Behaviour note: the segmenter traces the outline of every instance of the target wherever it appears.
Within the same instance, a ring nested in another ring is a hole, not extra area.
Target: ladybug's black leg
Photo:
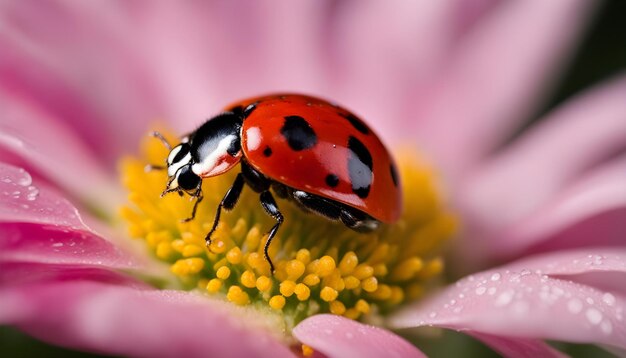
[[[339,220],[341,212],[341,210],[336,204],[331,201],[321,197],[299,190],[292,191],[292,196],[296,202],[306,209],[324,217],[331,220]]]
[[[378,228],[379,222],[368,215],[358,210],[328,199],[299,190],[296,190],[291,194],[295,201],[305,208],[331,220],[340,220],[344,225],[353,230],[360,232],[370,232]]]
[[[223,208],[228,211],[234,208],[238,200],[243,189],[244,184],[244,180],[243,175],[239,173],[230,189],[227,192],[218,206],[217,209],[212,228],[206,236],[205,238],[207,247],[211,245],[211,237],[214,232],[215,231],[220,219],[221,209]]]
[[[380,226],[380,222],[357,210],[349,208],[344,208],[341,212],[340,219],[344,225],[345,225],[349,228],[358,232],[370,232],[375,230]]]
[[[196,200],[192,209],[192,211],[191,216],[185,219],[181,220],[181,222],[188,222],[194,219],[195,217],[198,205],[203,199],[203,194],[201,188],[201,184],[199,184],[197,190],[192,194],[191,199],[196,198]]]
[[[277,221],[277,222],[268,233],[268,238],[265,244],[264,249],[264,255],[270,266],[271,272],[274,273],[275,269],[273,264],[269,256],[268,251],[271,242],[284,219],[282,214],[281,214],[275,201],[272,195],[268,189],[260,194],[260,202],[264,210],[273,218]]]

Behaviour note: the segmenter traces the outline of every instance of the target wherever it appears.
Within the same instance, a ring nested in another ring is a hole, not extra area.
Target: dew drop
[[[595,303],[594,302],[593,298],[589,297],[587,297],[586,300],[587,303],[591,305]]]
[[[434,312],[430,312],[429,317],[431,318],[435,318],[437,315],[437,313],[433,311]]]
[[[39,190],[35,187],[33,186],[29,186],[28,188],[28,192],[26,196],[26,200],[31,201],[35,201],[39,194]]]
[[[17,184],[21,186],[26,187],[32,184],[32,177],[26,172],[22,169],[21,171],[23,174],[24,175],[17,180]]]
[[[493,287],[489,288],[487,292],[489,295],[493,295],[495,294],[497,290],[496,287]]]
[[[613,294],[606,292],[602,297],[603,303],[604,301],[607,305],[612,306],[614,305],[616,300],[614,295],[611,295]]]
[[[64,244],[61,242],[56,242],[58,243],[54,243],[50,246],[55,247],[63,247]]]
[[[513,298],[514,294],[514,291],[510,290],[509,290],[502,293],[496,298],[495,305],[498,307],[505,306],[511,302]]]
[[[589,308],[585,313],[586,316],[588,320],[591,324],[595,325],[599,324],[602,320],[602,313],[596,309],[594,308]]]
[[[577,314],[582,310],[583,306],[583,303],[578,299],[575,298],[567,302],[567,307],[570,313]]]
[[[491,280],[494,281],[498,281],[501,277],[500,273],[494,273],[493,275],[492,273]]]
[[[613,327],[611,322],[607,320],[605,320],[601,323],[600,327],[603,333],[607,334],[608,335],[612,333]]]
[[[475,292],[476,292],[477,295],[482,295],[486,292],[487,288],[483,286],[476,288]]]

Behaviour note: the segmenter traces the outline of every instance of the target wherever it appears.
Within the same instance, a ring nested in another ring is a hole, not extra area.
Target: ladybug
[[[170,192],[185,193],[196,198],[189,220],[194,218],[198,204],[202,201],[202,179],[224,174],[240,163],[240,171],[217,208],[212,228],[205,237],[208,246],[211,242],[211,238],[219,222],[222,209],[229,210],[234,208],[245,184],[260,195],[260,205],[277,222],[269,231],[263,253],[273,273],[274,266],[268,254],[269,245],[284,220],[273,195],[292,200],[302,209],[342,223],[349,228],[361,232],[370,232],[378,228],[381,223],[392,223],[398,219],[402,209],[400,180],[394,160],[379,138],[363,121],[347,110],[319,98],[296,94],[279,94],[243,100],[230,106],[222,113],[208,120],[192,133],[182,138],[181,143],[173,147],[157,132],[152,134],[161,140],[170,151],[165,166],[152,168],[167,169],[168,181],[162,196]]]

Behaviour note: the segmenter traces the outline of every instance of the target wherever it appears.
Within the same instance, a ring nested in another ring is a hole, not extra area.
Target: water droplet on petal
[[[495,304],[498,307],[504,306],[510,303],[512,300],[514,296],[514,291],[510,290],[507,290],[499,295],[496,299]]]
[[[606,292],[602,297],[602,299],[607,305],[611,306],[614,305],[615,301],[616,301],[615,296],[610,293]]]
[[[569,301],[568,300],[567,307],[568,309],[571,313],[576,314],[580,312],[581,311],[583,307],[583,303],[578,299],[575,298]]]
[[[602,320],[602,313],[598,310],[594,308],[588,308],[585,314],[588,320],[591,324],[595,325],[599,324]]]
[[[501,277],[502,276],[498,273],[494,273],[493,275],[492,273],[491,280],[494,281],[498,281]]]
[[[601,323],[600,327],[603,333],[607,334],[608,335],[612,333],[613,327],[611,322],[607,320],[605,320]]]
[[[487,288],[483,286],[476,288],[475,292],[477,293],[475,294],[482,295],[486,292]]]

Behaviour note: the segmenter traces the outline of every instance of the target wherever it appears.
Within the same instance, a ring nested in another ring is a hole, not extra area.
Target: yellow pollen
[[[285,280],[280,285],[280,289],[279,289],[281,294],[286,297],[290,297],[294,293],[296,285],[295,281]]]
[[[320,277],[315,274],[309,274],[303,279],[303,283],[307,285],[308,286],[313,286],[317,285],[320,281]]]
[[[202,259],[198,258],[189,258],[187,259],[182,259],[177,261],[172,265],[171,270],[174,273],[181,276],[185,276],[193,274],[197,274],[199,272],[203,269],[205,263]]]
[[[370,310],[370,305],[365,301],[366,300],[360,299],[356,302],[355,309],[358,311],[364,314],[368,314]]]
[[[265,276],[261,276],[257,278],[256,283],[256,287],[259,291],[264,292],[269,291],[272,287],[272,281],[269,277]]]
[[[329,303],[330,312],[337,315],[342,315],[345,313],[346,309],[345,305],[342,302],[338,301],[333,301]]]
[[[120,215],[128,224],[129,236],[142,240],[155,257],[167,263],[182,289],[193,290],[200,289],[208,295],[223,298],[238,305],[250,305],[255,308],[270,307],[279,315],[283,315],[290,328],[304,318],[317,313],[332,313],[354,319],[373,320],[407,301],[421,298],[442,273],[445,264],[442,258],[444,244],[456,232],[458,225],[455,217],[447,208],[440,192],[439,180],[429,165],[413,156],[405,157],[398,161],[404,198],[403,214],[396,224],[385,225],[373,233],[358,233],[347,228],[343,225],[303,211],[295,203],[274,196],[285,219],[268,250],[276,269],[273,274],[263,252],[268,232],[276,222],[259,207],[259,195],[245,188],[233,211],[223,211],[210,246],[206,246],[205,238],[212,226],[217,207],[241,170],[237,167],[224,174],[202,180],[203,201],[197,207],[195,219],[184,223],[180,220],[189,217],[195,200],[186,195],[182,198],[174,193],[160,197],[167,182],[167,173],[163,171],[144,171],[146,164],[162,165],[169,153],[158,140],[148,137],[142,147],[145,154],[142,159],[128,158],[121,163],[122,181],[128,192],[128,204],[119,210]],[[166,138],[173,144],[179,144],[175,136],[165,133]]]
[[[292,260],[288,262],[285,269],[287,273],[289,281],[290,280],[297,280],[305,271],[305,265],[303,262],[296,259],[297,260]]]
[[[377,290],[378,286],[378,282],[376,278],[374,277],[369,277],[361,282],[361,285],[364,290],[368,292],[373,292]]]
[[[336,266],[335,261],[332,257],[328,256],[323,256],[323,257],[319,259],[318,264],[317,262],[316,272],[318,276],[323,277],[330,275],[335,269]]]
[[[276,296],[271,297],[268,303],[271,308],[278,310],[282,310],[286,303],[286,300],[284,296],[278,295],[274,295]]]
[[[227,299],[232,302],[238,305],[245,305],[249,303],[249,297],[247,293],[242,290],[239,286],[231,286],[228,291],[227,295]]]
[[[328,302],[334,301],[338,296],[338,291],[330,287],[325,287],[321,290],[320,294],[320,298],[325,301]]]
[[[310,291],[309,287],[302,283],[297,283],[294,289],[294,292],[299,300],[302,301],[306,301],[310,296]]]
[[[255,274],[251,271],[247,270],[241,275],[241,279],[240,280],[243,286],[250,288],[256,287],[256,278]]]
[[[236,264],[240,264],[243,260],[243,256],[239,247],[235,247],[228,251],[226,258],[228,262],[234,265]]]
[[[358,263],[358,258],[354,252],[350,251],[351,252],[346,253],[340,262],[339,267],[339,269],[342,275],[348,275],[352,273],[356,267]]]
[[[225,280],[229,278],[231,273],[231,271],[227,266],[223,266],[216,270],[216,276],[220,279]]]
[[[206,287],[207,291],[210,293],[215,293],[219,292],[222,286],[222,281],[218,279],[211,279],[208,283]]]

